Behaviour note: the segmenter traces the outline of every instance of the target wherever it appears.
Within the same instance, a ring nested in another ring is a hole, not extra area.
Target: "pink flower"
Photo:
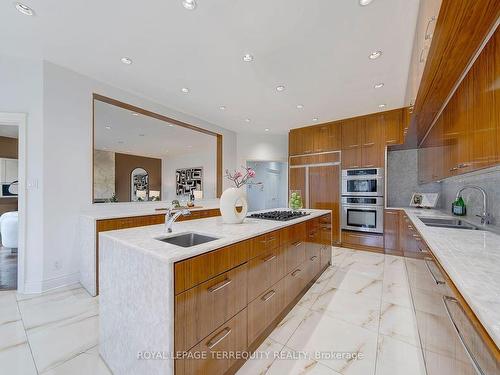
[[[236,179],[242,177],[242,173],[240,171],[236,171],[234,177]]]
[[[251,178],[255,177],[256,174],[254,170],[250,168],[248,170],[248,176]]]

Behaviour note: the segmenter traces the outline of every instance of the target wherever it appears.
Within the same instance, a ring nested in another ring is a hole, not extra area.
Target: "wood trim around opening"
[[[95,116],[94,103],[96,100],[134,112],[166,122],[212,136],[216,137],[216,197],[219,199],[222,193],[223,171],[223,135],[209,130],[174,119],[124,102],[95,93],[93,93],[92,96],[92,179],[92,204],[94,204],[94,151],[95,141],[94,143],[95,132],[94,128],[95,124]]]

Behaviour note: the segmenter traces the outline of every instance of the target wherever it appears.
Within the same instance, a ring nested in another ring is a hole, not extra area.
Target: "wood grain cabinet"
[[[500,46],[500,32],[497,30],[488,42],[434,123],[423,139],[419,147],[419,179],[421,183],[434,181],[497,165],[500,161],[500,100],[497,90],[492,90],[500,76]]]
[[[398,255],[404,255],[400,249],[399,238],[399,230],[400,224],[399,224],[401,213],[400,215],[400,210],[392,210],[386,209],[384,212],[384,245],[385,253],[389,254]]]
[[[175,375],[222,375],[236,372],[243,363],[222,354],[237,351],[255,350],[277,325],[331,261],[331,215],[328,214],[219,249],[175,263],[174,267],[175,293],[174,342],[175,353],[187,353],[175,360]]]
[[[365,124],[364,119],[351,119],[343,122],[341,126],[342,138],[342,169],[353,168],[357,168],[362,167],[362,150],[363,132]]]
[[[340,136],[340,123],[334,122],[291,130],[289,136],[289,155],[303,155],[340,150],[341,141]]]

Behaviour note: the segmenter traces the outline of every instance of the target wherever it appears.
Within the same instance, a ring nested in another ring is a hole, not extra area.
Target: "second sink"
[[[162,238],[158,238],[158,240],[164,242],[183,247],[190,247],[212,241],[219,239],[218,238],[200,234],[193,232],[184,233],[180,234]]]
[[[418,217],[424,224],[428,226],[439,227],[459,229],[478,230],[479,228],[474,225],[459,219],[449,218],[451,219],[444,218],[440,218]]]

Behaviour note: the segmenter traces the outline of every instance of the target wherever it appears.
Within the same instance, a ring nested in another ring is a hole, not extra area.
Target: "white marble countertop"
[[[404,210],[424,239],[437,259],[448,274],[459,291],[496,344],[500,349],[500,235],[489,231],[431,227],[423,224],[419,217],[438,217],[449,218],[453,216],[438,210],[408,208],[398,208]]]
[[[141,202],[105,203],[93,204],[92,207],[82,211],[81,215],[94,220],[99,220],[148,215],[161,214],[165,211],[159,210],[170,207],[171,203],[170,201],[161,201],[159,202]],[[219,199],[209,199],[211,200],[196,201],[194,205],[202,207],[194,208],[190,208],[191,211],[195,211],[219,208],[220,204]]]
[[[143,253],[148,254],[166,263],[171,263],[217,249],[250,238],[330,213],[330,210],[301,210],[309,213],[310,215],[284,222],[258,219],[246,218],[242,224],[224,224],[221,217],[216,217],[178,222],[173,223],[173,233],[166,234],[164,225],[154,225],[100,233],[100,238],[108,238],[135,249]],[[219,238],[213,241],[187,248],[181,247],[160,241],[157,239],[181,234],[187,232],[194,232]]]

